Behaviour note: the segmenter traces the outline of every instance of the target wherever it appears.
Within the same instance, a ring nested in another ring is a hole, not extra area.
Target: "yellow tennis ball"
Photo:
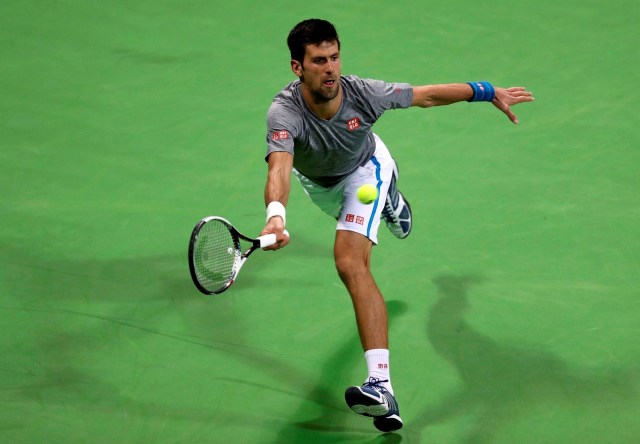
[[[360,202],[364,204],[370,204],[375,201],[378,195],[377,189],[374,185],[370,184],[365,184],[358,188],[357,193],[357,197]]]

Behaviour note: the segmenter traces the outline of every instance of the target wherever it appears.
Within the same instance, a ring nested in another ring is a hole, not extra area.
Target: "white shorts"
[[[380,224],[381,216],[394,168],[394,162],[386,146],[378,136],[374,134],[376,145],[375,153],[369,161],[334,186],[327,188],[318,185],[304,176],[294,169],[294,173],[313,203],[330,216],[337,219],[337,230],[351,231],[363,234],[377,245],[377,232]],[[357,198],[357,189],[364,184],[373,184],[378,190],[378,197],[372,204],[363,204]]]

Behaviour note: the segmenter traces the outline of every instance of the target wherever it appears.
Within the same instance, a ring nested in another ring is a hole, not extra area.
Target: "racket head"
[[[216,216],[210,216],[201,220],[193,229],[189,246],[189,264],[191,276],[196,287],[203,293],[208,295],[222,293],[232,284],[241,265],[243,256],[240,243],[240,235],[226,219]]]

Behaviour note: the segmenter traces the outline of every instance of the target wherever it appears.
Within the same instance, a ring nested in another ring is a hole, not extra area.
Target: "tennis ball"
[[[370,184],[365,184],[358,188],[357,193],[357,197],[360,202],[364,204],[370,204],[375,201],[378,195],[377,189],[374,185]]]

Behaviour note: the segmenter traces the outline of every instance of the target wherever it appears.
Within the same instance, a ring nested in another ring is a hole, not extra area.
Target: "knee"
[[[347,252],[349,253],[335,255],[335,263],[336,269],[339,275],[343,280],[360,275],[364,273],[370,273],[368,261],[359,255]]]

